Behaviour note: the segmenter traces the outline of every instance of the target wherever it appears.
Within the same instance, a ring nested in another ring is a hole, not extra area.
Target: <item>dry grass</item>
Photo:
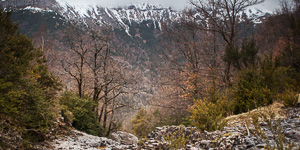
[[[228,125],[231,126],[231,125],[235,125],[240,122],[250,121],[251,119],[251,115],[262,113],[269,112],[276,114],[275,118],[283,118],[287,117],[284,115],[286,114],[284,108],[283,110],[284,104],[283,106],[282,102],[274,102],[272,105],[264,107],[261,107],[245,113],[240,114],[227,117],[226,120],[228,121]]]

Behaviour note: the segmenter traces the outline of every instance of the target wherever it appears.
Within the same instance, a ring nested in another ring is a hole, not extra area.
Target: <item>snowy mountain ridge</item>
[[[107,24],[116,27],[120,27],[124,29],[129,36],[129,27],[134,23],[141,23],[145,21],[152,21],[155,29],[161,29],[161,24],[169,21],[171,22],[179,20],[181,16],[181,13],[171,9],[172,8],[164,8],[160,5],[152,5],[147,3],[141,4],[130,5],[125,7],[119,8],[112,8],[96,6],[91,6],[87,7],[81,6],[72,6],[63,0],[57,0],[58,4],[54,7],[61,11],[59,12],[68,18],[73,19],[91,19],[99,25]]]
[[[184,13],[164,7],[161,5],[156,5],[147,3],[139,4],[132,4],[127,6],[115,8],[111,8],[98,6],[94,5],[76,5],[68,3],[66,0],[31,0],[20,2],[22,1],[10,0],[2,0],[0,3],[0,7],[12,7],[19,8],[23,6],[22,9],[34,11],[53,11],[62,15],[68,19],[73,19],[83,21],[84,23],[89,22],[95,23],[100,26],[105,24],[116,28],[120,28],[124,29],[126,33],[130,36],[129,31],[133,23],[139,24],[145,22],[152,22],[152,26],[156,29],[160,30],[163,23],[178,21],[182,18],[183,14]],[[264,16],[270,12],[265,12],[258,9],[254,7],[244,10],[243,14],[247,16],[247,18],[252,20],[253,23],[261,23]],[[201,14],[195,14],[195,17],[200,17],[201,19]]]

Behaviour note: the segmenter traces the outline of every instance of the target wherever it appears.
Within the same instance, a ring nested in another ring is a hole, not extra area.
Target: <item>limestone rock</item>
[[[124,150],[131,149],[129,150],[144,149],[146,150],[151,149],[160,149],[165,150],[170,149],[170,139],[165,135],[180,136],[185,136],[184,141],[179,141],[185,143],[180,149],[191,150],[205,149],[212,150],[225,150],[229,149],[238,150],[254,150],[266,148],[267,144],[266,139],[263,139],[255,134],[255,127],[251,124],[246,125],[241,121],[235,121],[221,130],[212,132],[198,130],[194,127],[176,126],[172,126],[156,127],[152,132],[148,134],[146,139],[141,139],[139,147],[137,145],[138,141],[137,137],[129,133],[119,131],[111,134],[112,139],[94,136],[75,130],[65,133],[66,136],[58,137],[44,149],[89,149],[94,150],[98,149],[117,150]],[[300,149],[300,108],[286,108],[286,118],[280,118],[280,124],[282,128],[281,133],[285,135],[284,143],[285,147],[294,142],[294,149]],[[260,122],[261,130],[264,132],[271,147],[275,147],[276,145],[273,134],[269,128],[267,122]],[[274,123],[279,120],[273,120]],[[171,137],[175,139],[179,137]]]
[[[167,126],[154,128],[156,129],[147,135],[147,139],[142,139],[143,145],[142,143],[141,149],[169,149],[169,145],[170,141],[167,141],[165,138],[167,134],[174,135],[173,133],[178,133],[179,128],[182,128],[184,135],[187,140],[184,149],[192,150],[193,149],[201,149],[224,150],[230,149],[237,150],[242,150],[247,149],[251,150],[262,149],[266,148],[267,144],[266,140],[259,137],[254,134],[254,125],[251,124],[246,126],[243,122],[237,121],[232,124],[225,127],[220,131],[209,132],[205,131],[200,131],[195,128],[191,127],[177,126]],[[285,135],[285,142],[284,144],[286,147],[293,142],[295,146],[294,149],[300,149],[300,107],[297,108],[288,108],[286,111],[286,118],[281,118],[280,124],[282,128],[281,132]],[[270,146],[274,148],[276,145],[273,134],[269,128],[267,122],[260,122],[259,124],[261,128],[268,140]],[[274,124],[277,120],[273,120]],[[179,138],[177,137],[173,137],[174,139]]]
[[[121,131],[119,131],[112,133],[111,136],[112,139],[122,144],[127,145],[137,144],[138,142],[138,138],[134,135],[133,134]]]

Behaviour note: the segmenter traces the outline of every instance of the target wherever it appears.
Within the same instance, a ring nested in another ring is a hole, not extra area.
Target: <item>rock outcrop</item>
[[[223,129],[219,131],[210,132],[204,131],[200,131],[193,127],[175,126],[171,126],[157,127],[152,133],[148,134],[147,139],[142,139],[140,147],[142,149],[166,149],[170,148],[171,142],[179,138],[179,136],[185,136],[184,140],[178,142],[184,142],[184,149],[210,149],[223,150],[232,149],[237,150],[252,149],[265,149],[268,145],[272,147],[279,147],[276,142],[280,137],[277,135],[284,135],[284,139],[283,143],[286,148],[293,143],[293,149],[300,149],[300,108],[290,108],[286,110],[286,117],[280,119],[280,123],[281,129],[280,133],[278,134],[278,130],[271,130],[266,122],[260,122],[259,125],[260,129],[265,135],[266,139],[262,138],[257,134],[257,130],[253,124],[248,124],[248,126],[245,122],[239,121],[233,122],[229,124]],[[276,120],[273,120],[272,126],[276,124]]]
[[[54,0],[1,0],[0,3],[0,8],[7,8],[11,7],[16,8],[23,8],[27,6],[38,7],[44,8],[47,7],[51,6],[57,2]]]
[[[43,149],[88,149],[125,150],[129,149],[131,150],[142,149],[153,150],[160,149],[164,150],[172,148],[179,149],[187,149],[196,150],[200,149],[221,150],[233,149],[234,150],[242,150],[247,149],[252,150],[261,149],[265,149],[269,146],[274,147],[278,147],[277,143],[282,143],[286,147],[290,145],[296,150],[300,148],[300,107],[295,108],[290,108],[284,109],[284,115],[278,117],[273,120],[265,121],[261,120],[256,124],[264,134],[265,139],[257,134],[257,129],[254,125],[250,123],[249,118],[241,117],[245,120],[238,120],[234,118],[228,125],[221,130],[215,131],[213,132],[201,131],[194,127],[172,126],[156,127],[155,130],[148,134],[146,139],[142,139],[138,142],[137,137],[129,133],[119,131],[112,134],[111,139],[89,135],[85,133],[74,130],[70,130],[60,136],[56,136],[54,140],[43,145]],[[279,124],[275,130],[270,130],[270,122],[272,127]],[[281,137],[285,136],[282,142],[275,142]]]
[[[85,149],[92,150],[106,149],[113,150],[136,149],[137,149],[137,145],[136,144],[132,144],[128,145],[122,144],[114,140],[103,137],[100,137],[91,135],[75,130],[69,130],[68,133],[63,136],[55,137],[57,138],[53,141],[46,144],[45,143],[44,149],[51,149],[60,150],[58,149],[68,150],[72,149],[77,150],[81,150]]]
[[[136,136],[130,133],[119,131],[112,133],[111,136],[112,139],[122,144],[127,145],[137,145],[139,140],[138,139]]]

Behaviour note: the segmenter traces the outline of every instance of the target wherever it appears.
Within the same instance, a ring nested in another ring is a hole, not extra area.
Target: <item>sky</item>
[[[71,5],[82,5],[80,6],[89,5],[97,5],[105,7],[113,7],[124,6],[132,4],[140,3],[159,4],[166,7],[170,7],[176,10],[181,10],[189,6],[188,0],[64,0],[66,1]],[[259,6],[256,7],[267,10],[271,12],[280,7],[280,0],[265,0],[265,2]]]

